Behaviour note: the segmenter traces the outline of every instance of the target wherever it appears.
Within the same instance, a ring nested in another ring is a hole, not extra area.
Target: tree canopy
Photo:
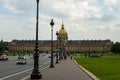
[[[8,42],[4,42],[2,39],[0,42],[0,55],[6,50],[8,50]]]
[[[117,42],[114,44],[113,45],[111,49],[111,52],[118,54],[120,54],[120,42]]]

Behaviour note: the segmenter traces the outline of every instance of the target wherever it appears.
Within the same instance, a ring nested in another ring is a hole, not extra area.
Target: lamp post
[[[59,45],[58,38],[59,34],[57,30],[56,34],[57,36],[57,48],[56,59],[56,63],[60,63],[58,62],[59,50]]]
[[[54,68],[53,61],[53,27],[54,23],[52,18],[50,23],[51,27],[51,59],[50,68]]]
[[[60,49],[59,54],[59,60],[63,59],[62,54],[62,40],[60,36],[58,36],[59,42],[59,51]]]
[[[34,59],[34,67],[31,75],[31,79],[41,79],[42,77],[41,73],[40,75],[39,66],[39,55],[38,42],[38,20],[39,14],[38,16],[39,12],[39,0],[35,0],[37,1],[37,10],[36,23],[36,36],[35,47],[34,52],[35,50]]]

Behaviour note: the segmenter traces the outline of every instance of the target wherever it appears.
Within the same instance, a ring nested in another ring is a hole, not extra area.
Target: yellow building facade
[[[54,40],[53,43],[54,44],[53,49],[54,51],[59,50],[61,50],[63,52],[73,53],[78,52],[76,53],[92,52],[110,52],[111,46],[112,48],[113,43],[112,41],[108,39],[106,40],[68,40],[68,34],[64,27],[64,23],[62,22],[61,28],[58,32],[57,30],[56,37],[57,35],[57,40]],[[9,45],[8,47],[10,52],[26,53],[34,53],[35,45],[35,40],[12,40]],[[39,42],[39,52],[45,53],[47,52],[48,54],[51,50],[51,40],[41,40],[37,41]]]

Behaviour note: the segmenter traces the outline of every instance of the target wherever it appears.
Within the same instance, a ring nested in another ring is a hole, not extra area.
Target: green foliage
[[[119,63],[120,59],[120,55],[105,55],[107,56],[103,56],[100,58],[82,58],[74,56],[75,59],[78,63],[79,64],[94,74],[98,77],[101,79],[99,80],[120,80],[120,71],[119,73],[120,67],[120,61]]]
[[[115,53],[120,54],[120,42],[117,42],[114,44],[113,45],[111,49],[111,52]]]
[[[6,50],[8,50],[8,46],[7,48],[8,45],[8,42],[3,42],[3,40],[1,40],[0,43],[0,54],[1,54]]]

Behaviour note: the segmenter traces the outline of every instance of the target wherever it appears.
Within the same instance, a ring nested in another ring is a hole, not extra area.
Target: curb
[[[80,65],[74,60],[75,64],[79,67],[85,72],[94,80],[101,80],[94,75],[94,74],[87,70],[83,67]]]
[[[31,76],[29,75],[25,77],[19,80],[26,80]],[[46,66],[46,67],[40,70],[41,71],[42,71],[49,67],[50,66]]]

